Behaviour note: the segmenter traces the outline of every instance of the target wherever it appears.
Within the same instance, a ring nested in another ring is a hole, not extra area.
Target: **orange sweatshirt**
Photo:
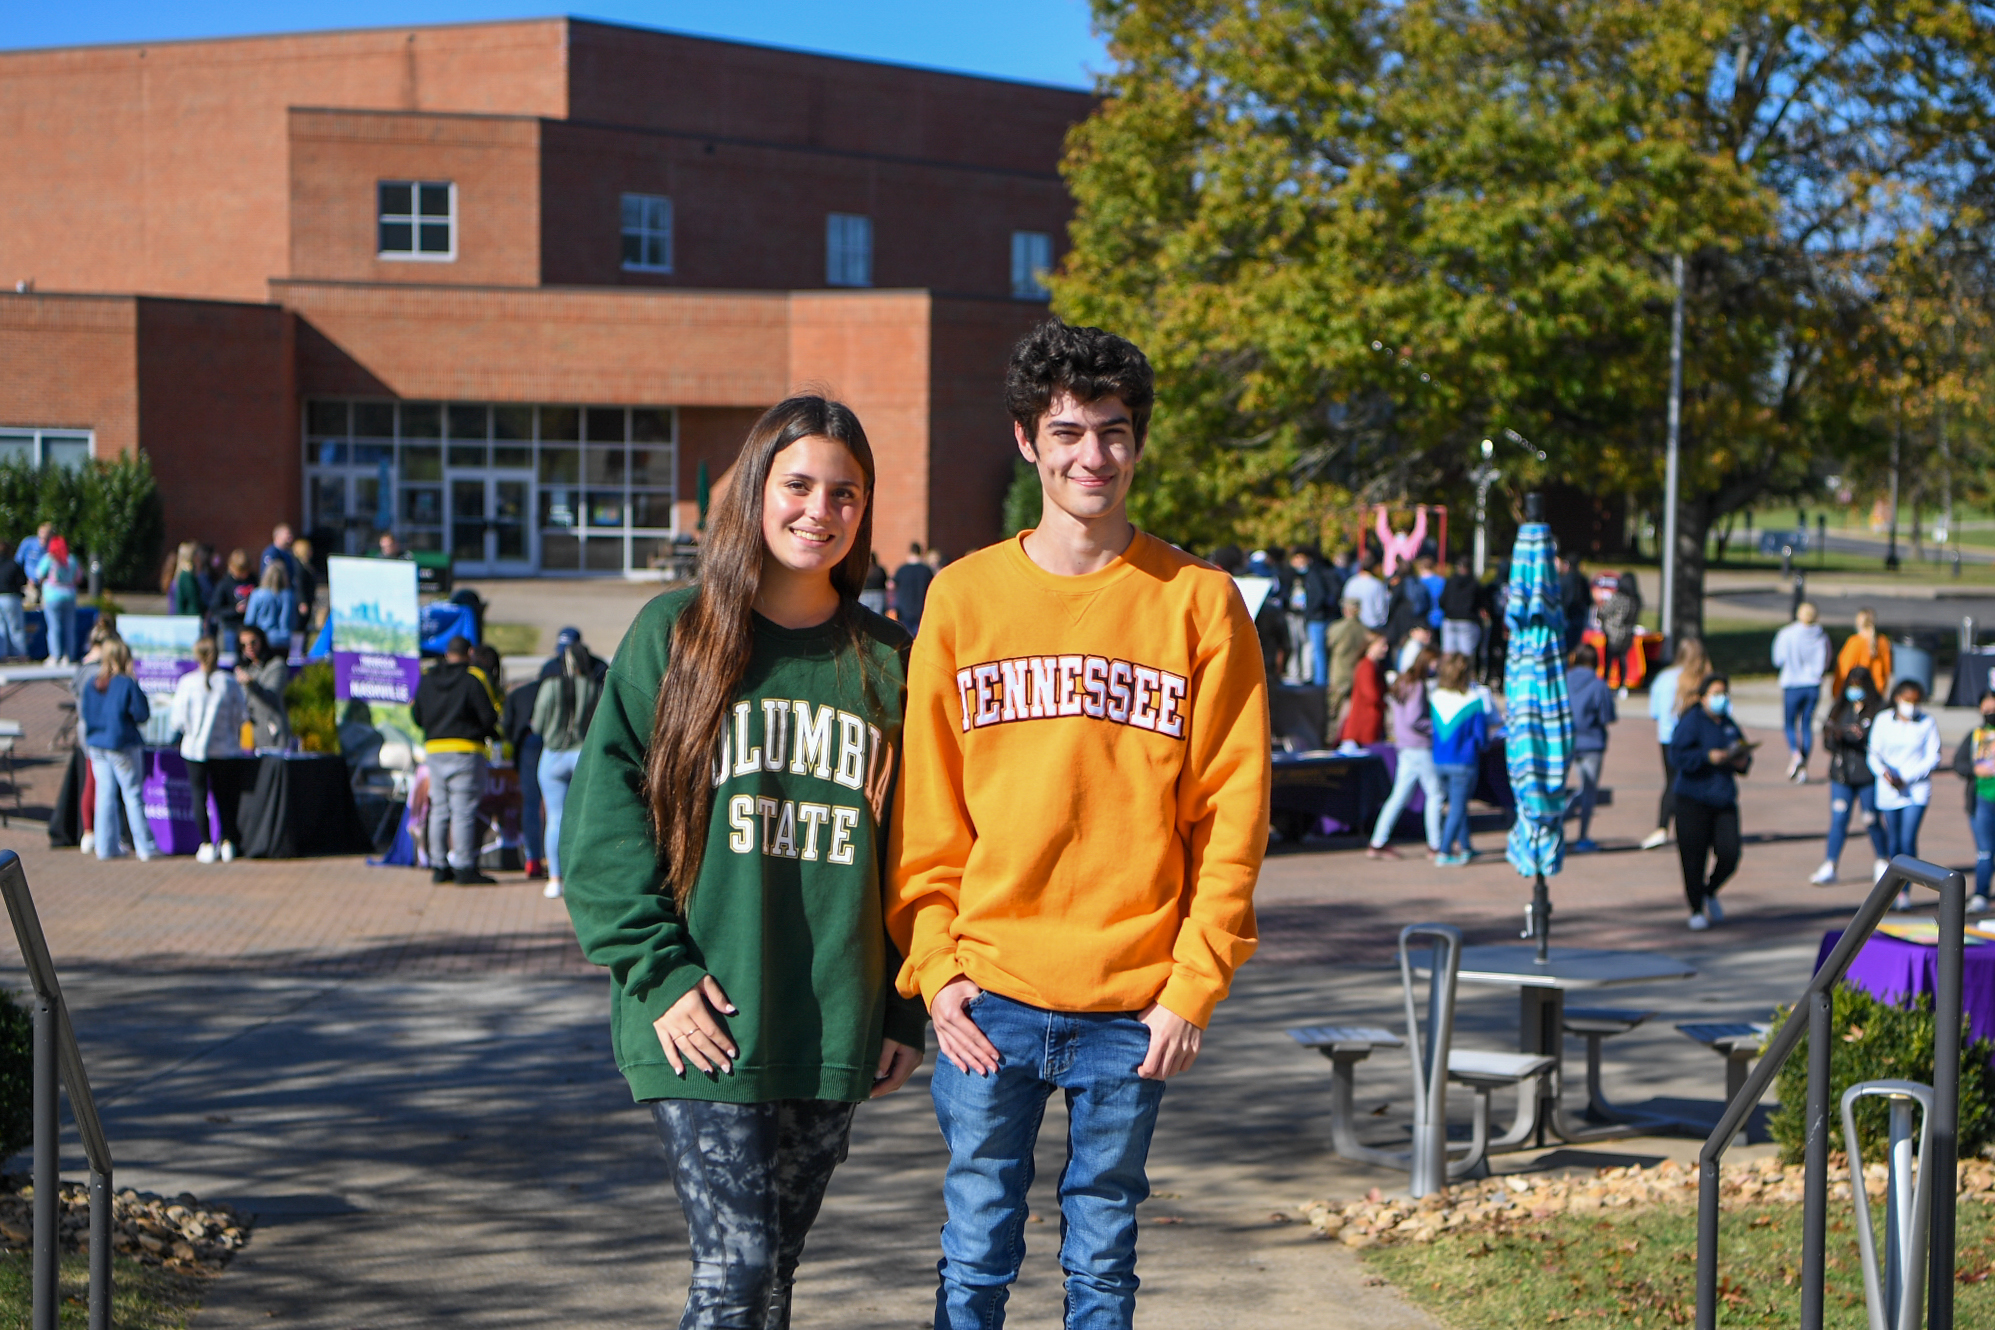
[[[1256,630],[1230,577],[1140,531],[1124,555],[1098,573],[1066,578],[1038,568],[1015,537],[945,568],[930,589],[909,669],[903,764],[892,825],[887,926],[905,960],[897,983],[902,995],[929,1000],[958,973],[991,991],[1046,1010],[1133,1011],[1154,1002],[1203,1027],[1257,941],[1251,896],[1266,845],[1270,780],[1268,700]]]

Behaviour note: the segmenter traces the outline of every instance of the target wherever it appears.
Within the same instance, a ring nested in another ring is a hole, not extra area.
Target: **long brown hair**
[[[1701,701],[1704,690],[1704,681],[1711,672],[1708,656],[1699,638],[1687,635],[1678,643],[1674,663],[1680,669],[1672,710],[1673,715],[1682,716]]]
[[[873,454],[860,421],[848,406],[819,395],[794,396],[770,408],[747,434],[702,550],[699,584],[675,622],[667,670],[660,683],[644,780],[658,848],[676,905],[683,911],[701,868],[713,797],[713,772],[730,707],[750,659],[754,643],[753,609],[767,552],[762,532],[763,495],[775,456],[801,439],[820,436],[844,446],[865,474],[866,500],[851,548],[830,576],[842,603],[832,622],[858,650],[863,642],[859,601],[872,545]]]
[[[105,692],[114,676],[131,674],[132,658],[129,648],[123,640],[115,636],[109,636],[100,646],[100,666],[94,685],[98,692]]]
[[[1408,666],[1400,672],[1390,690],[1394,699],[1404,704],[1416,691],[1425,687],[1429,674],[1440,657],[1431,647],[1423,647]]]

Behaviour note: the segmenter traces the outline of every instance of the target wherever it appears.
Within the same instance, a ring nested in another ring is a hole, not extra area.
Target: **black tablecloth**
[[[1278,833],[1291,841],[1318,830],[1349,835],[1369,831],[1390,791],[1385,760],[1372,754],[1345,755],[1322,753],[1292,758],[1278,754],[1274,762],[1270,817]],[[1340,825],[1332,829],[1320,826],[1324,818]]]
[[[1299,750],[1319,749],[1327,744],[1327,697],[1325,689],[1319,686],[1277,684],[1270,690],[1271,730],[1277,748],[1285,737]]]
[[[299,754],[261,757],[255,787],[244,796],[239,815],[243,834],[242,854],[250,858],[288,858],[369,853],[374,848],[355,807],[346,761],[337,754]]]
[[[1981,694],[1995,684],[1995,650],[1962,651],[1956,662],[1951,693],[1945,705],[1961,707],[1977,707]]]

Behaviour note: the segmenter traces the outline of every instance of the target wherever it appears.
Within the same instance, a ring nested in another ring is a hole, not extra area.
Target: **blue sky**
[[[567,13],[585,17],[742,41],[1077,87],[1089,86],[1090,73],[1106,66],[1105,54],[1090,30],[1087,0],[748,0],[696,3],[685,0],[593,0]],[[151,0],[66,0],[55,4],[7,3],[7,19],[0,26],[0,47],[11,48],[179,39],[282,31],[458,22],[564,13],[558,0],[203,0],[171,5]]]

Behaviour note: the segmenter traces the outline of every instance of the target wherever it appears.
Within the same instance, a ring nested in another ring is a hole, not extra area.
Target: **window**
[[[379,181],[378,186],[378,257],[396,260],[455,261],[455,184],[435,181]]]
[[[0,464],[12,462],[37,467],[54,465],[71,470],[79,469],[91,458],[93,434],[87,431],[0,427]]]
[[[827,284],[833,286],[864,287],[872,285],[872,231],[870,218],[866,216],[834,213],[827,217]]]
[[[1052,268],[1052,238],[1046,233],[1020,231],[1011,233],[1011,293],[1014,298],[1040,300],[1048,298],[1049,292],[1043,283],[1044,276]]]
[[[667,273],[673,271],[672,204],[669,197],[625,193],[622,197],[622,266],[625,270]]]

